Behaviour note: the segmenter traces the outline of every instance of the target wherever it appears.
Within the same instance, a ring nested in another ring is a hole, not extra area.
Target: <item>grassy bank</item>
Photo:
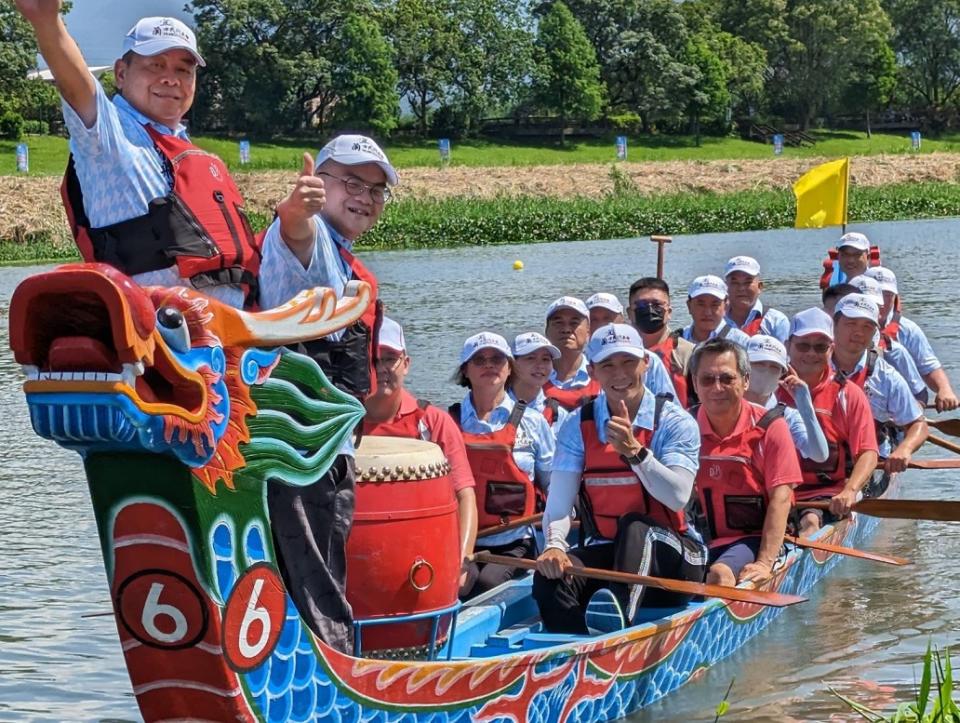
[[[634,237],[657,233],[684,234],[761,230],[793,226],[794,200],[788,191],[751,191],[725,194],[683,194],[641,198],[633,194],[612,195],[601,199],[507,198],[488,200],[463,199],[403,201],[392,205],[374,231],[364,238],[360,249],[393,249],[546,242],[550,241]],[[923,183],[859,189],[851,196],[850,219],[860,222],[960,216],[960,185],[952,183]],[[62,236],[53,239],[49,233],[30,234],[23,242],[0,242],[0,264],[23,263],[42,260],[67,260],[76,258],[74,246]],[[257,228],[263,228],[269,217],[255,213],[252,220]]]
[[[452,164],[460,166],[521,166],[543,164],[604,163],[615,160],[614,138],[608,138],[576,140],[561,148],[556,142],[535,141],[519,142],[496,142],[480,140],[453,141]],[[705,137],[698,148],[690,136],[636,136],[628,139],[630,161],[715,160],[773,159],[772,146],[730,137]],[[269,169],[292,170],[300,168],[302,151],[315,151],[323,139],[252,141],[250,165],[240,166],[237,140],[202,136],[193,139],[201,147],[217,154],[232,168],[252,171]],[[814,147],[784,148],[783,158],[829,157],[910,153],[909,133],[876,133],[869,139],[865,133],[853,131],[815,131],[811,133],[818,141]],[[66,139],[52,136],[29,136],[24,140],[30,148],[30,175],[60,175],[65,167],[68,151]],[[392,161],[398,168],[426,167],[437,166],[439,161],[436,140],[392,140],[385,145]],[[960,133],[950,133],[936,139],[924,138],[921,153],[939,151],[960,152]],[[0,141],[0,175],[14,174],[16,170],[14,141]]]

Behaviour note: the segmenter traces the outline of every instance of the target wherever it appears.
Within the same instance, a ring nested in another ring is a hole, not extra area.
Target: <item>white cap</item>
[[[638,333],[631,325],[613,323],[602,326],[593,333],[586,347],[586,355],[589,362],[595,364],[600,362],[617,353],[626,353],[641,359],[647,358],[642,340]]]
[[[734,272],[742,272],[754,277],[760,276],[760,266],[756,259],[748,256],[736,256],[728,260],[724,273],[725,278]]]
[[[586,308],[591,309],[597,307],[604,308],[616,314],[623,314],[624,310],[622,305],[615,295],[603,292],[592,294],[586,301]]]
[[[848,283],[860,290],[860,293],[867,296],[872,299],[876,300],[879,304],[883,304],[883,295],[880,283],[874,278],[863,274],[850,279]]]
[[[879,284],[882,291],[888,291],[898,295],[898,288],[897,279],[894,273],[890,269],[880,266],[875,266],[867,269],[863,275],[875,279]]]
[[[143,56],[153,56],[174,49],[181,48],[189,51],[195,58],[199,66],[205,66],[205,61],[198,52],[195,34],[188,26],[178,19],[170,17],[147,17],[139,20],[128,32],[124,38],[122,46],[122,55],[130,51]]]
[[[791,319],[789,336],[801,337],[816,334],[823,334],[833,341],[833,320],[826,312],[819,308],[813,307],[800,312]]]
[[[857,232],[848,232],[841,237],[836,248],[851,247],[863,252],[869,251],[870,247],[870,242],[864,234]]]
[[[541,334],[536,332],[528,332],[517,335],[514,340],[512,350],[514,358],[521,357],[539,350],[540,349],[547,349],[554,360],[560,358],[561,354],[558,348],[551,344],[547,338]]]
[[[403,330],[400,324],[384,315],[381,322],[378,339],[378,346],[385,347],[401,352],[406,352],[405,339]]]
[[[569,296],[562,296],[551,303],[547,310],[546,315],[547,321],[557,311],[562,308],[568,308],[575,311],[585,318],[589,318],[589,311],[583,301],[575,297]]]
[[[693,298],[705,294],[709,294],[722,300],[727,298],[727,286],[722,278],[712,275],[703,275],[695,278],[690,284],[688,288],[688,297]]]
[[[848,294],[837,302],[836,309],[836,313],[852,319],[860,318],[869,320],[877,324],[879,316],[879,307],[875,301],[869,297],[863,294]]]
[[[788,363],[786,350],[783,344],[777,339],[773,337],[765,335],[756,335],[751,337],[746,346],[747,354],[750,362],[772,362],[781,366],[782,368],[787,369]]]
[[[468,338],[465,342],[461,353],[460,362],[461,365],[467,362],[480,350],[486,348],[494,349],[502,353],[508,357],[513,358],[511,350],[504,337],[498,334],[487,332],[482,332]]]
[[[384,172],[389,186],[398,185],[399,179],[397,173],[384,152],[377,143],[368,137],[361,135],[340,135],[329,141],[319,152],[315,161],[315,169],[319,169],[322,164],[328,160],[332,160],[349,166],[375,162]]]

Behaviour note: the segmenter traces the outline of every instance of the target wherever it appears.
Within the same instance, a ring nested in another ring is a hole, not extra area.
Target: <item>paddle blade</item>
[[[908,465],[909,468],[924,469],[960,469],[960,458],[948,459],[919,459],[913,458]]]
[[[960,418],[951,418],[947,419],[927,419],[928,425],[952,436],[960,437]]]
[[[918,500],[884,499],[871,499],[867,498],[856,503],[853,507],[854,511],[876,517],[941,521],[960,521],[960,501]]]
[[[805,597],[766,591],[732,587],[641,575],[601,569],[575,566],[567,572],[574,576],[620,583],[646,586],[684,594],[712,597],[767,606],[784,607],[807,601]],[[534,570],[537,563],[533,560],[496,555],[483,551],[478,551],[473,558],[478,562],[491,563]]]
[[[808,539],[787,535],[783,538],[788,542],[800,547],[819,550],[827,552],[899,566],[909,564],[908,560],[893,556],[889,556],[848,547],[840,546]]]

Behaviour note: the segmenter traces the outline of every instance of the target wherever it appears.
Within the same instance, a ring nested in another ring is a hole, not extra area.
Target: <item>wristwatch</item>
[[[641,447],[640,452],[634,455],[627,457],[625,455],[624,459],[629,465],[633,466],[642,464],[649,455],[649,450],[645,447]]]

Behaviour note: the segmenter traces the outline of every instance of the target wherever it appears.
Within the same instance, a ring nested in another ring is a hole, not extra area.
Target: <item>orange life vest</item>
[[[243,207],[244,200],[221,159],[176,136],[161,134],[149,126],[145,126],[172,177],[171,191],[167,196],[151,200],[146,214],[101,228],[92,228],[83,207],[83,194],[72,155],[60,189],[71,232],[84,261],[108,263],[129,275],[164,269],[176,265],[179,276],[189,280],[197,290],[222,285],[237,285],[244,291],[245,307],[256,307],[263,232],[255,236]]]
[[[854,464],[848,439],[840,433],[833,419],[833,409],[847,381],[842,375],[836,374],[833,378],[819,387],[812,399],[816,416],[826,439],[828,447],[828,458],[822,462],[816,462],[799,455],[803,483],[795,489],[796,499],[805,500],[823,496],[833,496],[841,492]],[[796,407],[795,399],[781,386],[777,392],[778,400]]]
[[[706,539],[715,541],[761,534],[769,501],[762,474],[753,461],[771,423],[783,416],[783,408],[779,405],[768,411],[750,404],[752,426],[734,439],[717,440],[712,437],[702,437],[696,485],[700,507],[705,517],[706,529],[701,531]]]
[[[688,380],[684,370],[676,358],[674,353],[679,339],[682,335],[682,330],[676,329],[658,344],[647,349],[656,354],[669,372],[677,397],[678,403],[686,409],[688,403]]]
[[[568,411],[572,411],[582,404],[585,398],[595,396],[601,391],[601,385],[595,380],[591,379],[587,385],[572,389],[563,389],[556,386],[549,381],[544,385],[543,390],[545,394],[548,398],[554,399]]]
[[[626,461],[609,443],[600,442],[594,414],[594,397],[585,401],[580,411],[580,425],[584,448],[584,465],[580,492],[581,506],[597,534],[609,540],[615,539],[619,518],[628,513],[633,512],[649,516],[660,526],[673,530],[682,536],[687,531],[687,523],[684,511],[674,512],[652,497]],[[664,403],[669,399],[670,395],[656,395],[653,430],[634,428],[634,435],[643,446],[648,447],[660,418]]]
[[[491,527],[534,514],[536,504],[536,493],[534,484],[529,475],[517,465],[513,455],[517,432],[527,404],[519,400],[515,404],[507,423],[500,429],[492,433],[474,434],[461,430],[468,459],[476,485],[478,524],[480,528]],[[461,404],[457,403],[447,409],[457,425],[461,426]]]

